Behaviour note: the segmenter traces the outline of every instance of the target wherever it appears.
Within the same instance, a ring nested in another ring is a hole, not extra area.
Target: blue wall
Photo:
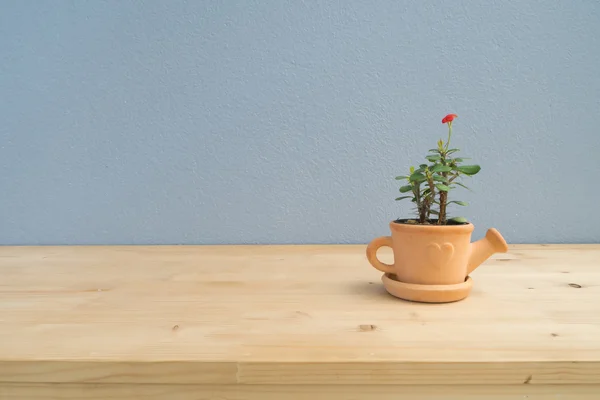
[[[454,126],[454,143],[483,167],[481,173],[469,180],[473,191],[454,195],[472,205],[459,211],[476,225],[475,236],[481,236],[487,227],[496,226],[510,242],[600,242],[600,115],[600,2],[590,0],[536,1],[438,1],[284,1],[280,0],[232,1],[43,1],[3,0],[0,13],[0,244],[305,243],[363,243],[388,232],[389,220],[410,215],[410,203],[396,203],[398,184],[393,178],[419,162],[446,130],[440,119],[449,112],[460,115]]]

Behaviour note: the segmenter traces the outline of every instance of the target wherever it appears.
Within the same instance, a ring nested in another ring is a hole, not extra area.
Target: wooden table
[[[512,245],[509,253],[496,255],[473,273],[474,287],[470,297],[460,302],[440,305],[412,303],[393,298],[384,291],[378,272],[367,263],[364,246],[322,246],[0,247],[0,400],[75,399],[220,400],[347,399],[555,400],[600,399],[600,245]]]

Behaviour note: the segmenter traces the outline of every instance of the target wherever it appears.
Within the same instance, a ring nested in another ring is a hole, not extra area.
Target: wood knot
[[[582,288],[582,286],[578,284],[574,283],[570,283],[567,285],[573,288]]]
[[[302,311],[296,311],[296,315],[304,317],[311,318],[310,314],[307,313]]]
[[[553,337],[557,337],[560,336],[556,333],[551,333],[551,336]]]
[[[364,325],[359,325],[359,330],[364,332],[368,331],[372,331],[377,329],[377,327],[376,325],[368,324],[362,324]]]
[[[530,383],[532,379],[532,375],[530,375],[524,380],[523,384],[528,384]]]
[[[175,331],[179,329],[179,325],[174,325],[172,328],[173,331]]]

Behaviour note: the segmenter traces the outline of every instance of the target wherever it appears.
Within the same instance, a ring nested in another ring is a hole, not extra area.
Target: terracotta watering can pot
[[[456,225],[425,225],[409,224],[393,221],[389,225],[392,235],[375,238],[367,247],[366,254],[371,265],[383,273],[382,281],[390,294],[407,300],[427,302],[448,302],[460,300],[468,296],[473,285],[469,274],[496,252],[508,252],[508,246],[501,234],[494,228],[489,229],[484,238],[471,244],[471,237],[474,227],[471,223]],[[378,261],[377,250],[384,246],[391,247],[393,251],[394,263],[388,264]]]

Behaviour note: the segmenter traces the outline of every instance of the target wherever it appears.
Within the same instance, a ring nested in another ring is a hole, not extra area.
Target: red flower
[[[442,120],[443,125],[445,123],[451,122],[458,116],[455,114],[447,114]]]

